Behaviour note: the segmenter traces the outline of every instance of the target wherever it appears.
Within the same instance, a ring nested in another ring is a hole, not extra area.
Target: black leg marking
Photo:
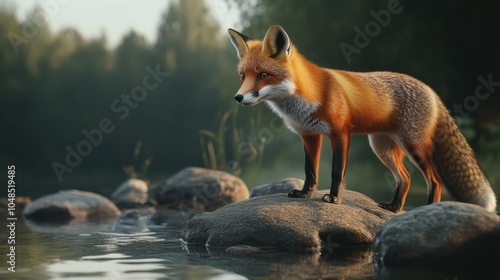
[[[331,178],[332,179],[331,183],[330,194],[323,196],[322,201],[337,204],[341,203],[342,197],[343,192],[345,188],[345,184],[344,177],[346,169],[347,161],[347,157],[349,145],[350,136],[347,135],[343,137],[339,137],[331,138],[333,154],[333,160]]]
[[[302,190],[297,190],[295,189],[291,191],[288,195],[289,197],[296,198],[310,198],[314,192],[316,188],[317,181],[315,168],[313,162],[310,158],[306,150],[305,159],[305,172],[306,176]]]
[[[321,134],[314,135],[302,136],[304,144],[305,160],[305,174],[306,176],[302,190],[292,190],[288,195],[289,197],[296,198],[310,198],[313,194],[316,189],[317,183],[317,165],[319,157],[319,153],[321,148]]]

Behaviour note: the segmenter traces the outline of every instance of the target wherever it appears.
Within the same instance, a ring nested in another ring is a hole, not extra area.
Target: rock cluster
[[[149,182],[136,179],[130,179],[122,183],[111,195],[112,201],[98,194],[76,190],[70,191],[64,191],[39,198],[25,208],[24,213],[25,217],[32,221],[45,222],[59,222],[74,219],[100,218],[120,215],[119,207],[125,212],[118,222],[128,224],[135,224],[134,217],[140,222],[146,218],[156,224],[165,224],[181,226],[193,215],[201,212],[212,211],[218,208],[237,201],[248,199],[249,193],[247,186],[240,178],[225,172],[193,167],[188,167],[164,182],[153,186],[149,189]],[[155,208],[151,208],[154,204]]]

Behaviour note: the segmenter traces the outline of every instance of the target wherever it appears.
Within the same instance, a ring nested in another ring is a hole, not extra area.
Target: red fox
[[[241,86],[234,98],[241,105],[252,106],[265,101],[284,121],[288,127],[302,138],[305,154],[305,180],[302,190],[292,190],[287,196],[294,198],[310,198],[316,189],[322,134],[330,138],[333,156],[330,193],[322,197],[322,201],[340,204],[345,186],[344,178],[351,134],[368,134],[369,144],[377,156],[392,173],[396,183],[394,195],[391,201],[378,204],[381,208],[398,213],[402,209],[410,186],[410,176],[403,163],[405,155],[419,168],[425,178],[428,190],[427,204],[440,201],[442,181],[446,185],[451,195],[459,201],[480,205],[493,212],[496,208],[496,196],[489,182],[479,167],[472,150],[440,99],[430,87],[415,78],[402,74],[387,72],[360,73],[321,68],[302,56],[291,42],[289,36],[279,24],[270,27],[263,41],[252,39],[232,29],[227,30],[239,57],[238,71]]]

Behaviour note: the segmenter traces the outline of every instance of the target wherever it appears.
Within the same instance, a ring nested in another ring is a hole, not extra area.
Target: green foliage
[[[219,126],[216,132],[208,131],[210,130],[200,130],[200,140],[202,151],[202,155],[205,167],[216,170],[228,171],[226,155],[225,135],[227,130],[227,123],[230,116],[230,112],[226,112],[221,119]],[[237,131],[233,125],[233,139],[233,143],[237,143],[239,136]],[[236,175],[240,175],[240,171],[236,171]]]
[[[133,155],[134,163],[129,165],[123,166],[123,170],[125,174],[126,174],[128,178],[133,178],[147,180],[148,178],[148,171],[152,163],[153,158],[151,155],[144,157],[141,152],[142,152],[142,142],[138,141],[134,149]]]
[[[251,115],[248,122],[244,122],[238,115],[238,104],[232,110],[223,114],[215,131],[205,129],[200,131],[200,142],[203,161],[206,168],[225,171],[244,178],[247,183],[254,183],[256,179],[256,173],[265,168],[262,164],[262,160],[264,156],[264,152],[268,139],[258,133],[253,134],[258,136],[249,141],[252,137],[252,131],[257,131],[262,125],[261,114]]]

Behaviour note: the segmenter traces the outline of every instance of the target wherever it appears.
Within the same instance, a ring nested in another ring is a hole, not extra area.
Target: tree
[[[220,104],[217,83],[219,75],[228,69],[224,56],[224,44],[220,35],[220,29],[202,0],[186,0],[184,1],[173,1],[164,15],[158,30],[158,38],[153,50],[153,58],[150,65],[158,65],[169,73],[167,80],[158,87],[151,96],[152,101],[145,104],[148,114],[142,119],[158,129],[144,133],[150,135],[154,133],[154,143],[144,143],[145,147],[151,144],[156,153],[161,152],[158,156],[162,158],[177,158],[177,161],[162,162],[161,165],[173,168],[179,168],[183,165],[201,164],[201,159],[197,132],[209,123],[216,121],[219,112],[224,111],[225,106]],[[197,147],[195,149],[186,147]]]

